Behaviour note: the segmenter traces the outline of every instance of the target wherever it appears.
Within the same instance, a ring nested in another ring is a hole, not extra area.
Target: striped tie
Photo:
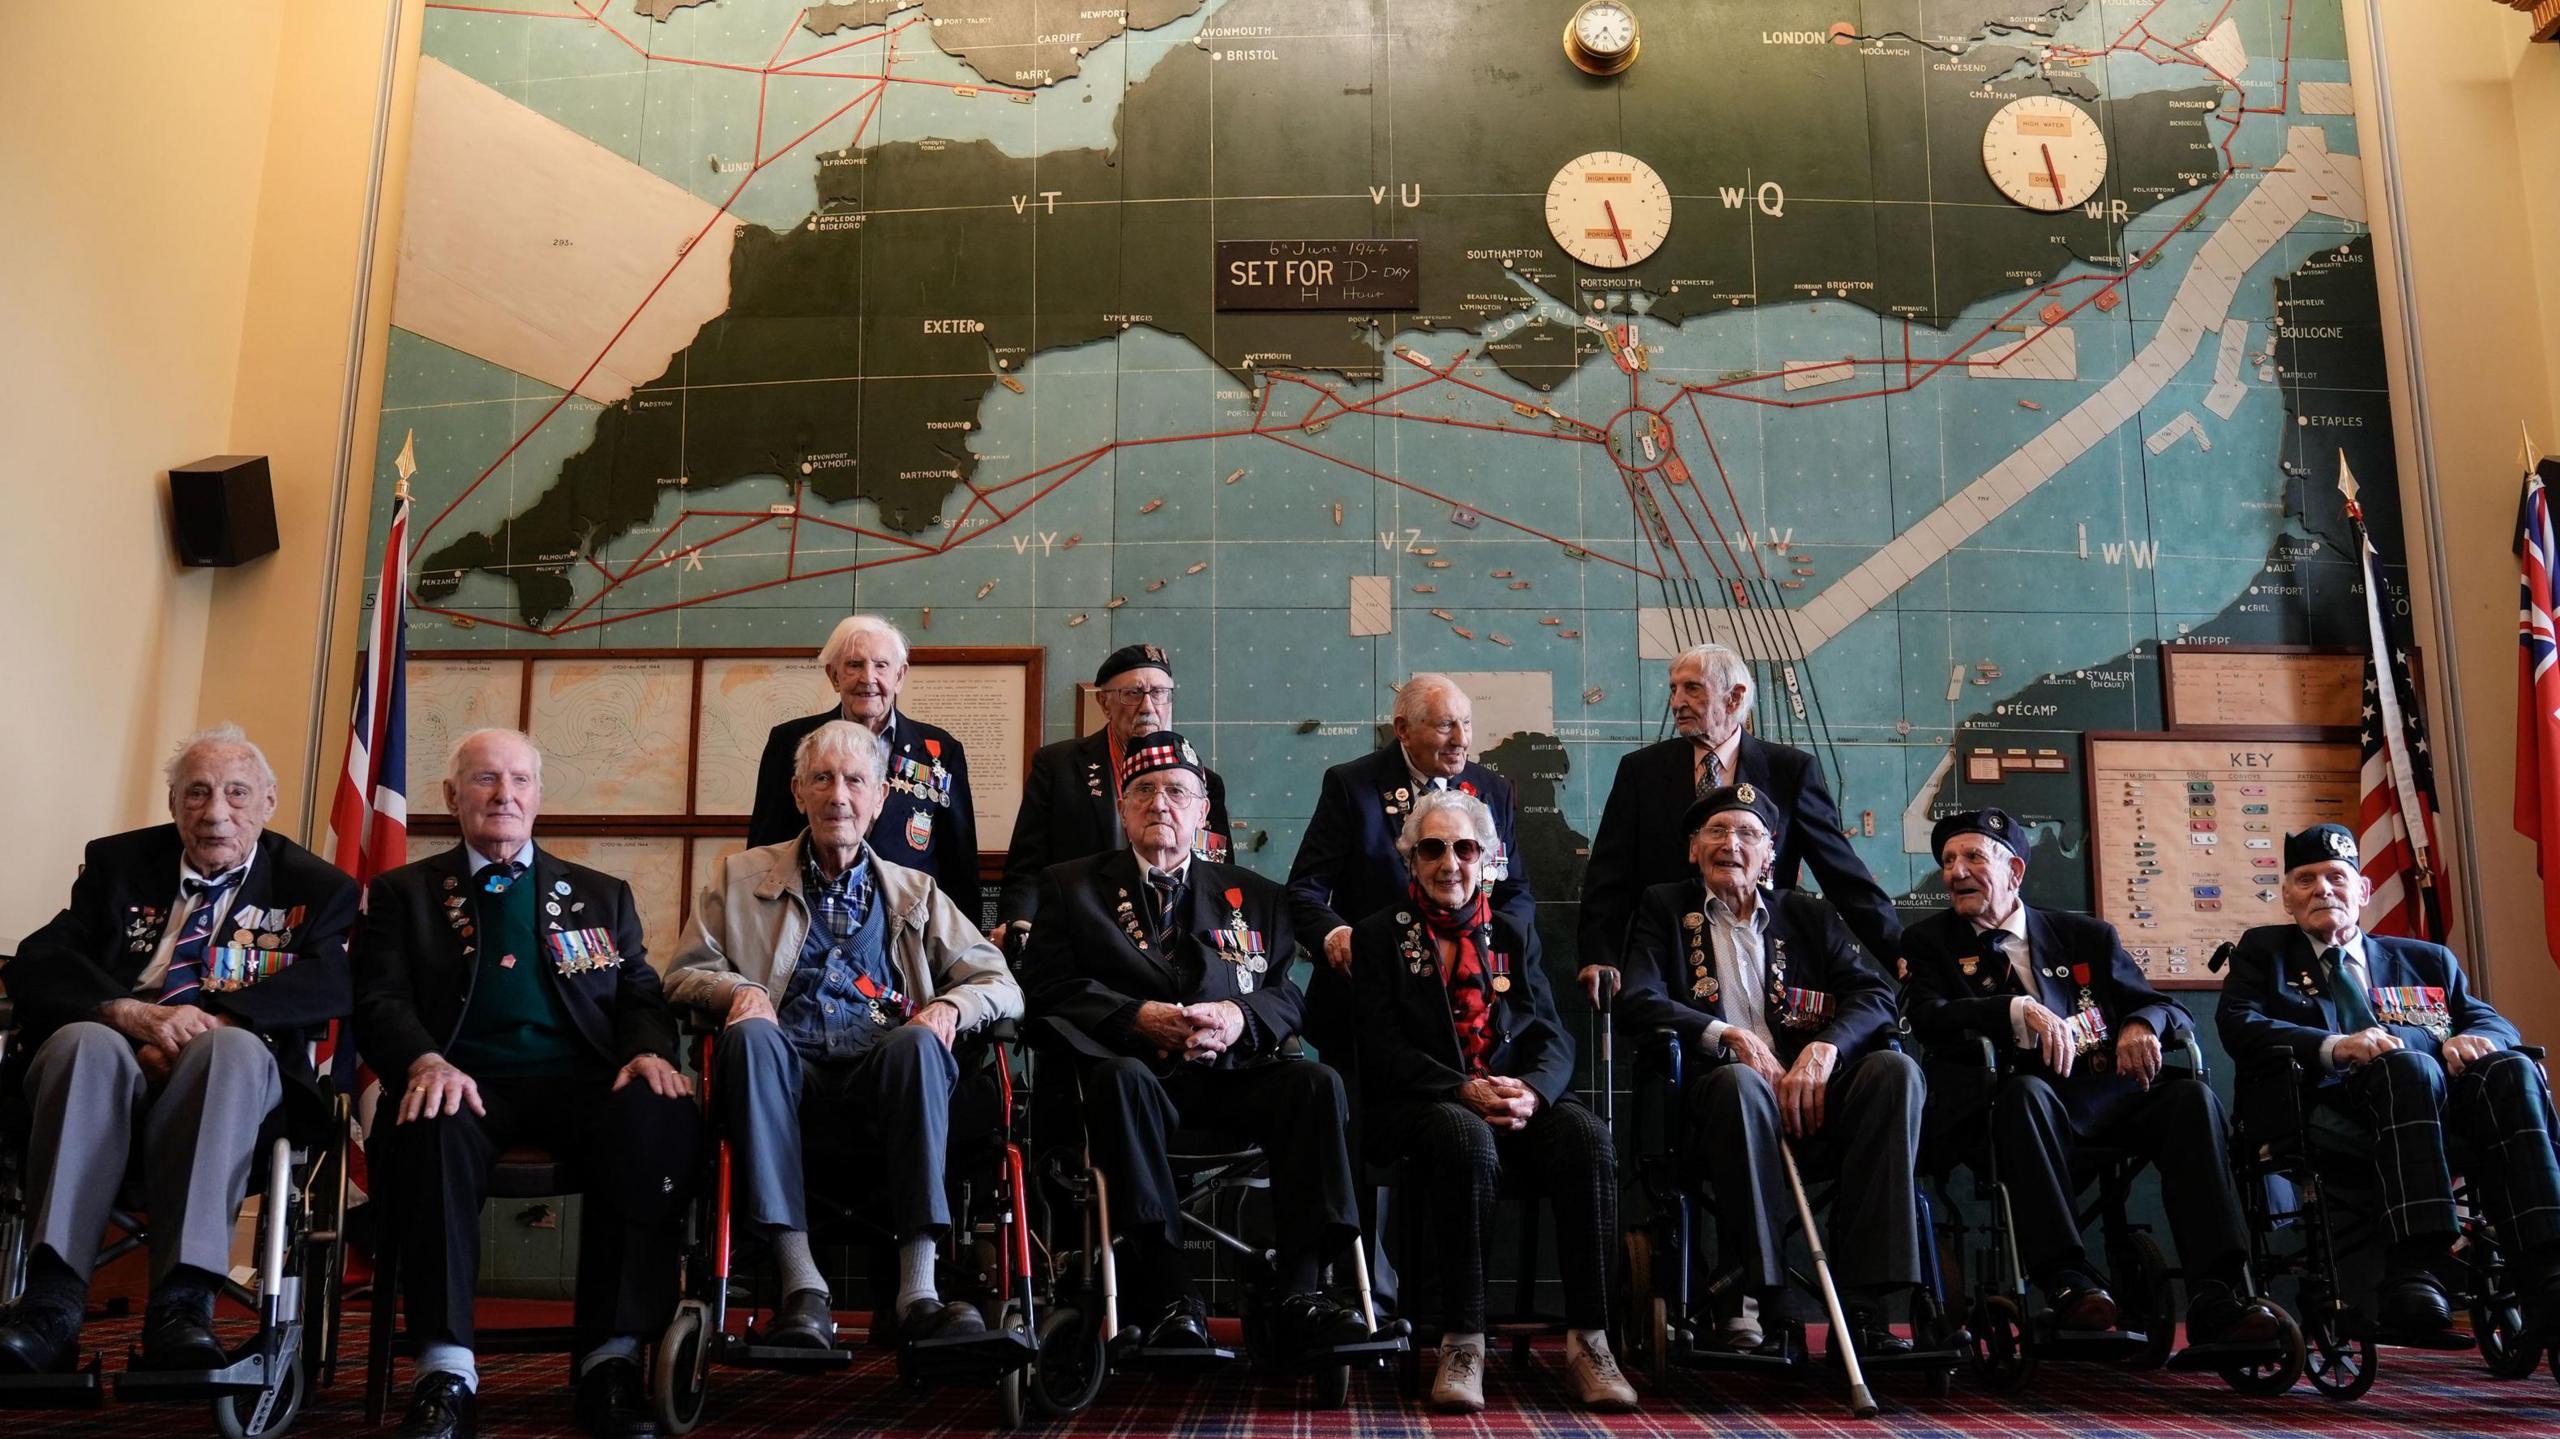
[[[208,881],[191,875],[182,880],[182,893],[194,902],[185,926],[173,950],[157,1003],[161,1005],[200,1005],[204,962],[223,897],[238,884],[242,871],[235,871]]]
[[[1697,765],[1693,798],[1702,798],[1719,784],[1720,759],[1714,748],[1703,748],[1702,761]]]

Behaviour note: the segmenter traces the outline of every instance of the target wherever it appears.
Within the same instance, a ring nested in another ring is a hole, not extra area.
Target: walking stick
[[[1853,1343],[1850,1328],[1829,1269],[1825,1247],[1815,1222],[1791,1146],[1782,1134],[1780,1141],[1781,1154],[1797,1211],[1811,1252],[1815,1273],[1829,1317],[1831,1341],[1843,1358],[1849,1385],[1849,1405],[1854,1418],[1871,1418],[1879,1411],[1867,1385]]]

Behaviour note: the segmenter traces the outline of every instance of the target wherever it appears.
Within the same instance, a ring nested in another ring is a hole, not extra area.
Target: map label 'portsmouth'
[[[1413,239],[1216,241],[1216,308],[1221,311],[1284,310],[1396,311],[1418,309],[1420,302],[1419,239]]]

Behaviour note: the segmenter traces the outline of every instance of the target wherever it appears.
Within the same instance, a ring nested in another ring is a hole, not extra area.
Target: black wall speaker
[[[216,456],[170,470],[173,536],[181,563],[191,567],[235,567],[279,548],[268,458],[263,456]]]

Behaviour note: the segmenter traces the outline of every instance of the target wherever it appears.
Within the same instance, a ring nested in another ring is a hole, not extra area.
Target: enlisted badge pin
[[[553,889],[554,894],[564,897],[568,896],[570,892],[570,884],[564,879],[555,881]]]
[[[1745,783],[1737,786],[1735,792],[1737,800],[1746,805],[1756,804],[1758,797],[1755,786]]]
[[[2354,838],[2342,829],[2332,829],[2325,834],[2326,845],[2333,857],[2352,861],[2356,856],[2356,848]]]
[[[904,831],[906,841],[911,849],[922,851],[930,848],[932,833],[932,817],[930,811],[919,809],[909,813]]]
[[[443,888],[448,891],[453,891],[459,888],[459,879],[448,874],[443,881]]]

